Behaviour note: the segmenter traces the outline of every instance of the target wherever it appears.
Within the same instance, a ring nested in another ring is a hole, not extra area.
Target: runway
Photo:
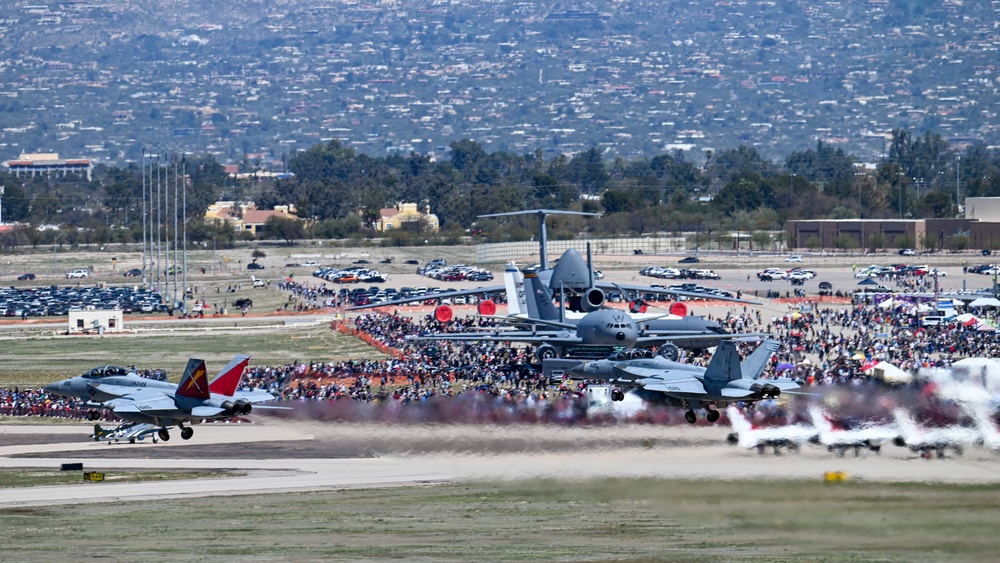
[[[161,470],[178,469],[231,470],[241,476],[187,480],[116,483],[111,482],[9,489],[0,498],[0,507],[34,506],[160,499],[423,485],[467,481],[509,481],[538,478],[581,480],[602,477],[644,477],[666,479],[750,480],[821,479],[826,471],[843,471],[853,480],[887,482],[1000,483],[995,453],[972,448],[959,458],[924,460],[904,448],[888,447],[883,453],[839,458],[816,446],[778,457],[725,445],[726,427],[648,426],[629,425],[597,427],[518,426],[407,426],[269,421],[263,424],[239,426],[207,425],[199,427],[192,441],[108,445],[85,440],[89,430],[86,426],[0,426],[0,469],[58,468],[64,462],[83,462],[85,470],[107,472],[130,469]],[[417,453],[421,442],[452,444],[429,453]],[[254,456],[275,448],[291,454],[286,457]],[[52,443],[52,436],[64,436],[65,441]],[[46,439],[32,444],[31,435]]]

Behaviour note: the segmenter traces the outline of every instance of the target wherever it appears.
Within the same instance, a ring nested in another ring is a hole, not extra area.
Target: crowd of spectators
[[[398,314],[373,313],[356,316],[351,328],[394,350],[393,357],[384,359],[363,358],[336,362],[291,363],[281,366],[252,366],[246,371],[245,388],[265,389],[283,400],[304,403],[331,403],[345,401],[397,407],[434,403],[436,412],[468,412],[464,419],[577,420],[587,412],[587,383],[571,381],[551,381],[532,365],[532,346],[513,347],[501,342],[423,341],[412,338],[417,335],[492,329],[494,320],[472,316],[441,323],[431,315],[414,318]],[[995,331],[977,330],[957,321],[930,327],[920,326],[918,318],[902,309],[884,309],[870,302],[856,305],[826,306],[819,304],[798,305],[783,315],[764,316],[761,311],[733,308],[716,319],[731,332],[759,332],[772,334],[782,343],[763,377],[789,376],[807,386],[876,384],[869,367],[876,362],[886,361],[910,372],[922,367],[946,367],[961,357],[998,357],[1000,344]],[[20,390],[0,389],[0,415],[81,418],[87,413],[75,400],[49,396],[41,390]],[[710,358],[707,354],[689,354],[683,361],[706,366]],[[300,298],[312,301],[323,296],[302,285]],[[439,404],[449,401],[466,407],[447,409]],[[740,344],[748,353],[753,343]],[[147,376],[155,377],[157,372],[146,370]]]

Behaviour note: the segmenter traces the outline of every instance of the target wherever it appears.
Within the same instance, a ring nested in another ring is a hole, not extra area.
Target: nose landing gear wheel
[[[685,412],[685,418],[688,423],[694,424],[696,421],[696,417],[695,413],[691,410],[689,410]]]
[[[713,423],[717,421],[720,417],[719,411],[715,410],[709,410],[707,414],[706,418],[708,422]]]
[[[181,431],[181,438],[184,440],[189,440],[193,435],[193,429],[189,427],[184,427]]]
[[[165,442],[169,441],[170,437],[169,432],[165,429],[160,429],[157,433],[161,441]]]

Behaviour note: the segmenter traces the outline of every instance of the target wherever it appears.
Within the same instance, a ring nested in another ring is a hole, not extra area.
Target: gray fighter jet
[[[623,388],[632,386],[640,397],[649,402],[680,406],[686,409],[685,418],[690,424],[696,421],[695,408],[706,408],[708,422],[716,422],[721,414],[711,406],[726,404],[731,401],[754,401],[776,397],[800,386],[790,379],[760,380],[760,376],[769,359],[778,348],[778,341],[766,340],[741,363],[735,343],[726,340],[720,343],[707,368],[671,361],[645,350],[638,350],[618,352],[607,359],[583,363],[569,370],[572,375],[580,378],[601,380]],[[618,390],[613,395],[613,400],[622,400],[625,391]]]
[[[180,383],[175,387],[150,381],[145,384],[135,374],[109,375],[105,367],[102,378],[79,376],[51,384],[44,389],[55,394],[78,397],[88,401],[87,405],[96,409],[87,417],[95,421],[99,416],[97,409],[110,411],[123,420],[140,424],[153,424],[159,428],[158,437],[164,441],[170,440],[169,427],[175,425],[181,427],[181,438],[187,440],[193,436],[193,429],[183,424],[196,424],[208,419],[221,419],[249,415],[255,403],[274,400],[275,396],[263,391],[237,391],[250,356],[237,355],[213,382],[219,392],[213,392],[208,380],[204,361],[191,357]],[[258,408],[283,408],[287,407],[263,406]]]

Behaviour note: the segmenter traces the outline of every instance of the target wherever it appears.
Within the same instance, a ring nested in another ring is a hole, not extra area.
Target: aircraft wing
[[[149,434],[158,432],[161,427],[151,424],[141,423],[143,424],[136,424],[128,429],[122,434],[121,439],[126,440],[134,438],[141,438]]]
[[[348,310],[356,310],[399,305],[428,301],[426,300],[452,298],[461,296],[491,294],[505,294],[506,290],[505,286],[491,286],[464,290],[456,290],[398,299],[379,303],[374,303],[349,307]]]
[[[650,377],[638,380],[637,379],[636,384],[646,390],[664,393],[669,395],[675,393],[686,393],[704,394],[706,391],[703,382],[697,378],[689,377],[674,379],[664,379],[660,377]]]
[[[142,387],[136,387],[107,384],[89,385],[94,391],[111,396],[122,397],[137,393],[142,393],[146,389]]]
[[[170,397],[161,393],[133,393],[132,395],[108,401],[104,405],[115,413],[130,414],[141,414],[151,416],[176,413],[178,408],[174,400]]]
[[[252,391],[238,391],[232,396],[236,400],[240,400],[252,403],[271,401],[276,399],[275,396],[268,392],[260,390],[254,390]]]
[[[558,346],[580,344],[583,340],[575,336],[571,336],[565,331],[509,331],[497,333],[486,334],[480,333],[448,333],[411,337],[412,340],[438,340],[503,342],[513,341],[526,343],[534,345],[548,343]]]
[[[686,297],[694,299],[698,299],[718,301],[718,300],[738,303],[759,305],[760,303],[755,301],[688,291],[663,288],[612,283],[602,281],[598,281],[593,284],[599,288],[607,290],[616,290],[640,294],[648,293],[673,295]]]
[[[734,340],[732,339],[755,337],[765,337],[770,335],[761,333],[730,333],[724,334],[705,332],[701,332],[679,333],[666,331],[662,332],[644,331],[641,336],[637,339],[637,346],[641,346],[645,344],[653,345],[665,342],[704,341],[705,340],[713,341]]]

